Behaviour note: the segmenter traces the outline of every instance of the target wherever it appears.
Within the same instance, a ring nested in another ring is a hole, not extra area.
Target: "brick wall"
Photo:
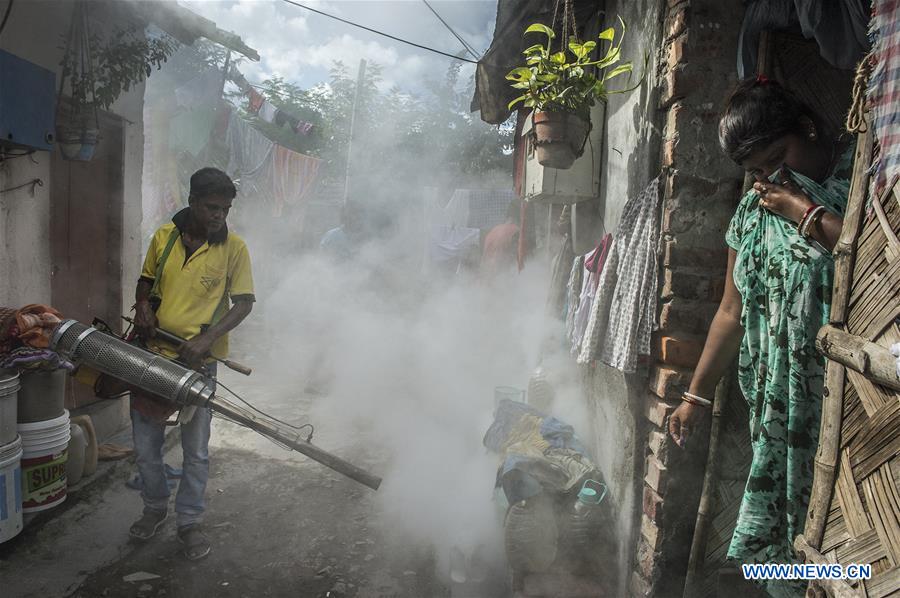
[[[660,286],[660,329],[654,338],[654,361],[649,373],[645,413],[647,435],[642,483],[642,510],[629,594],[633,596],[681,596],[705,462],[706,447],[696,444],[687,452],[675,447],[664,431],[665,421],[689,383],[703,346],[705,335],[723,292],[727,259],[724,233],[739,197],[742,172],[718,150],[717,119],[724,97],[735,82],[736,43],[742,15],[740,5],[712,0],[666,0],[659,77],[662,87],[658,102],[664,124],[660,161],[666,169],[663,204]]]

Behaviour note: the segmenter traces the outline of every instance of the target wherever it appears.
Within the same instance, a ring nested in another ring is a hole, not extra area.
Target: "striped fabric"
[[[873,16],[870,25],[870,35],[874,42],[874,57],[875,63],[867,92],[869,106],[873,114],[874,130],[879,148],[878,158],[874,171],[872,192],[877,196],[881,194],[889,182],[900,173],[900,0],[873,0]]]

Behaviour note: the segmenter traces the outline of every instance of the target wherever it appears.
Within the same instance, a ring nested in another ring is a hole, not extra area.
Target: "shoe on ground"
[[[153,537],[168,517],[166,511],[155,511],[149,510],[145,510],[141,518],[132,525],[129,530],[130,537],[138,540],[145,541]]]
[[[177,534],[179,542],[182,544],[184,553],[188,560],[195,561],[204,558],[210,553],[211,549],[210,543],[200,529],[199,525],[194,524],[185,526],[179,528]]]

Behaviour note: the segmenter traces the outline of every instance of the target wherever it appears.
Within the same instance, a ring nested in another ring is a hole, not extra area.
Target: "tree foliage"
[[[352,141],[351,172],[355,188],[384,187],[385,179],[397,180],[399,176],[414,184],[433,184],[436,177],[457,181],[475,179],[489,173],[501,173],[507,177],[511,170],[512,128],[509,124],[498,128],[484,123],[469,111],[468,104],[473,92],[474,81],[460,82],[460,62],[452,62],[442,78],[423,82],[421,92],[413,93],[396,86],[383,90],[383,71],[380,65],[369,62],[360,91]],[[258,89],[272,104],[299,119],[314,124],[309,135],[298,135],[288,128],[265,122],[247,111],[246,101],[242,102],[242,115],[267,136],[286,147],[324,159],[326,179],[342,181],[346,171],[352,116],[357,84],[356,70],[338,61],[332,65],[328,82],[305,90],[276,76],[261,82]]]

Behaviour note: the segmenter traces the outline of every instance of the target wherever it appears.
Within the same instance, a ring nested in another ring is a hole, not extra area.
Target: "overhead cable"
[[[471,45],[466,42],[441,16],[432,6],[427,0],[422,0],[422,1],[434,15],[463,46],[468,52],[472,56],[478,61],[480,58]]]
[[[14,1],[15,0],[9,0],[2,22],[0,22],[0,34],[4,30],[10,15]]]
[[[454,59],[473,64],[477,64],[479,60],[472,60],[465,58],[400,38],[377,30],[336,16],[310,7],[291,0],[283,0],[283,2],[302,8],[309,11],[367,31],[393,40],[402,43]]]

